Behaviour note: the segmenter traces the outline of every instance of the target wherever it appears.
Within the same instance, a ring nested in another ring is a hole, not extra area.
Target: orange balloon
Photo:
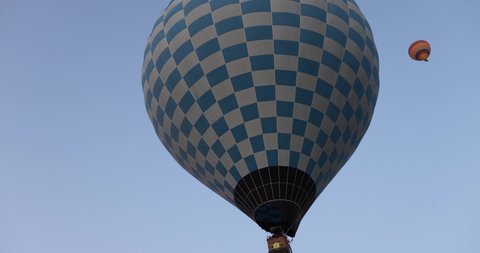
[[[427,41],[423,40],[418,40],[411,44],[408,50],[409,56],[413,59],[419,61],[427,61],[431,51],[431,47],[429,43]]]

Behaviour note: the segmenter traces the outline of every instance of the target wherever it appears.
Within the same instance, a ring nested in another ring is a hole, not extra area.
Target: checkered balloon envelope
[[[146,109],[159,138],[169,152],[185,170],[222,197],[237,207],[265,230],[279,226],[290,236],[294,236],[302,218],[314,201],[350,157],[366,132],[373,114],[379,87],[379,69],[378,56],[369,24],[353,0],[252,0],[172,0],[154,25],[145,50],[142,80]]]

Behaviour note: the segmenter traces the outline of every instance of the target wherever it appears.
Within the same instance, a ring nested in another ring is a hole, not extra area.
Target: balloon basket
[[[268,253],[292,253],[292,250],[290,246],[290,242],[285,234],[281,233],[283,234],[275,234],[267,238],[268,249]]]

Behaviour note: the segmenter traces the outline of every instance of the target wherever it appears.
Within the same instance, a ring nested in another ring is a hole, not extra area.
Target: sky
[[[130,1],[124,0],[0,0],[0,253],[90,253],[111,252],[123,253],[190,252],[267,252],[266,233],[245,215],[194,179],[177,164],[158,140],[145,110],[141,85],[141,69],[147,37],[166,3],[161,0]],[[480,253],[480,145],[480,84],[479,79],[480,3],[476,0],[408,0],[396,1],[356,0],[371,25],[380,58],[380,92],[372,123],[357,151],[319,197],[304,218],[292,243],[294,252],[342,252],[395,253],[399,252]],[[429,63],[412,61],[407,54],[408,45],[418,39],[428,40],[433,47]]]

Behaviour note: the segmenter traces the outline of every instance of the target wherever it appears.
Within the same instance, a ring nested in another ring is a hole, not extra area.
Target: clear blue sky
[[[143,53],[147,37],[165,2],[161,0],[134,1],[92,0],[0,0],[0,253],[98,253],[103,252],[130,253],[185,252],[266,252],[266,233],[238,210],[198,182],[176,164],[158,140],[145,111],[140,79]],[[293,243],[294,252],[437,253],[480,253],[480,118],[479,45],[480,3],[476,0],[409,0],[395,1],[357,0],[371,25],[380,57],[380,94],[372,124],[355,154],[317,200],[304,219]],[[418,39],[430,40],[433,48],[429,63],[411,61],[407,55],[408,44]]]

